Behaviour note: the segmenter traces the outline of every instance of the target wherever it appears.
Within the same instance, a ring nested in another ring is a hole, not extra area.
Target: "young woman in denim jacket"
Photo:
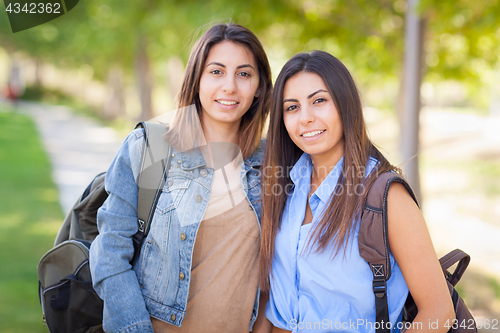
[[[139,258],[131,265],[134,252],[131,238],[137,231],[137,185],[135,180],[139,172],[144,133],[142,129],[134,130],[124,142],[108,171],[105,186],[110,196],[98,212],[99,236],[92,242],[90,264],[95,289],[104,302],[103,330],[109,332],[249,332],[256,319],[259,293],[258,282],[258,254],[260,243],[260,167],[262,158],[261,135],[268,112],[272,84],[269,64],[262,46],[256,36],[246,28],[235,24],[220,24],[209,28],[198,41],[191,52],[179,97],[177,115],[171,123],[166,137],[173,148],[171,167],[156,209],[149,234],[143,242]]]
[[[398,171],[375,147],[368,138],[359,95],[350,73],[340,61],[328,53],[316,51],[309,54],[298,54],[286,63],[276,81],[271,104],[270,126],[267,137],[264,164],[261,263],[261,287],[270,291],[265,313],[267,318],[267,332],[376,332],[375,297],[372,290],[372,273],[366,261],[360,256],[358,246],[359,217],[363,206],[365,177],[378,167],[378,175],[388,171]],[[412,326],[426,331],[447,332],[445,324],[454,318],[453,307],[444,277],[421,213],[403,185],[393,182],[388,193],[388,234],[392,272],[387,287],[390,324],[384,324],[397,330],[403,306],[409,289],[418,307],[418,315],[413,322],[422,323],[422,327]]]

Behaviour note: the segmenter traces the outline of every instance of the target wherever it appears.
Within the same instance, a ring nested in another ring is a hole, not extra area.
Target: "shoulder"
[[[137,128],[130,132],[130,133],[127,138],[129,138],[132,140],[142,140],[144,136],[144,128]]]
[[[118,154],[132,161],[140,159],[142,152],[144,144],[144,138],[145,134],[143,128],[137,128],[130,132],[124,141],[118,153]]]
[[[134,129],[125,139],[118,151],[108,170],[108,173],[106,177],[106,186],[116,178],[115,180],[119,182],[121,174],[122,176],[129,169],[135,177],[137,177],[138,171],[140,167],[141,158],[144,147],[144,131],[141,127],[140,129]]]
[[[263,160],[264,154],[265,138],[262,138],[260,143],[251,156],[245,160],[246,163],[251,166],[257,166],[261,165]]]

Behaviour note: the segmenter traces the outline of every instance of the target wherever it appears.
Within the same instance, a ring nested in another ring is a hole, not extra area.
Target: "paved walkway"
[[[87,186],[97,174],[107,170],[122,141],[117,135],[113,129],[102,126],[92,119],[75,115],[69,108],[62,106],[46,106],[34,103],[22,103],[19,108],[34,119],[41,136],[43,144],[49,156],[53,169],[52,177],[59,190],[59,197],[63,211],[66,215]]]
[[[101,126],[91,119],[75,115],[64,107],[47,106],[31,103],[23,103],[22,107],[36,122],[53,166],[53,178],[60,190],[60,199],[64,212],[68,212],[83,190],[96,174],[106,170],[122,141],[112,129]],[[437,251],[442,254],[458,247],[469,253],[472,257],[471,266],[482,270],[494,275],[500,279],[500,247],[498,243],[500,236],[500,227],[477,218],[461,214],[458,201],[451,198],[431,196],[424,202],[425,216]],[[490,136],[483,146],[478,140],[472,140],[469,134],[467,143],[476,153],[487,154],[484,149],[495,141],[493,150],[500,151],[495,143],[500,142],[500,136],[496,134],[497,127],[492,131],[492,123],[500,120],[485,120],[483,125],[491,129],[487,133],[482,131],[475,118],[459,117],[463,124],[451,123],[447,115],[442,113],[437,114],[425,113],[424,122],[440,126],[450,131],[455,128],[456,132],[449,134],[457,138],[461,137],[460,130],[471,132],[471,121],[475,121],[475,128],[480,135]],[[466,145],[443,147],[442,151],[449,152],[451,148],[463,151]],[[430,137],[424,134],[424,141]],[[446,182],[439,182],[444,187]],[[444,140],[430,140],[435,142]],[[442,129],[439,133],[444,134]]]

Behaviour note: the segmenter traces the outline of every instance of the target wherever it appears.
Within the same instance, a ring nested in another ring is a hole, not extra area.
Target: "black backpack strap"
[[[138,223],[138,232],[133,236],[134,248],[135,249],[134,260],[139,255],[142,242],[147,235],[152,221],[158,200],[163,188],[170,166],[172,154],[172,148],[164,137],[167,128],[164,124],[140,122],[135,128],[144,128],[144,147],[141,159],[140,173],[137,177],[138,193],[138,203],[137,207]]]
[[[388,172],[381,175],[373,182],[368,191],[364,204],[360,225],[358,237],[358,243],[360,256],[366,260],[370,266],[373,276],[373,292],[375,296],[376,322],[379,323],[376,333],[390,333],[389,316],[389,311],[387,297],[387,288],[386,281],[391,277],[391,270],[389,253],[387,209],[387,196],[390,185],[395,181],[403,184],[410,194],[413,199],[417,202],[416,198],[409,184],[399,175],[393,172]]]

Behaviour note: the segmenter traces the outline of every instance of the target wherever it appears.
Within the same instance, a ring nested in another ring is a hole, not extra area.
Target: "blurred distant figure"
[[[9,77],[5,95],[8,101],[16,108],[18,103],[19,98],[22,94],[23,90],[23,85],[21,80],[20,69],[18,64],[14,59],[11,63]]]

